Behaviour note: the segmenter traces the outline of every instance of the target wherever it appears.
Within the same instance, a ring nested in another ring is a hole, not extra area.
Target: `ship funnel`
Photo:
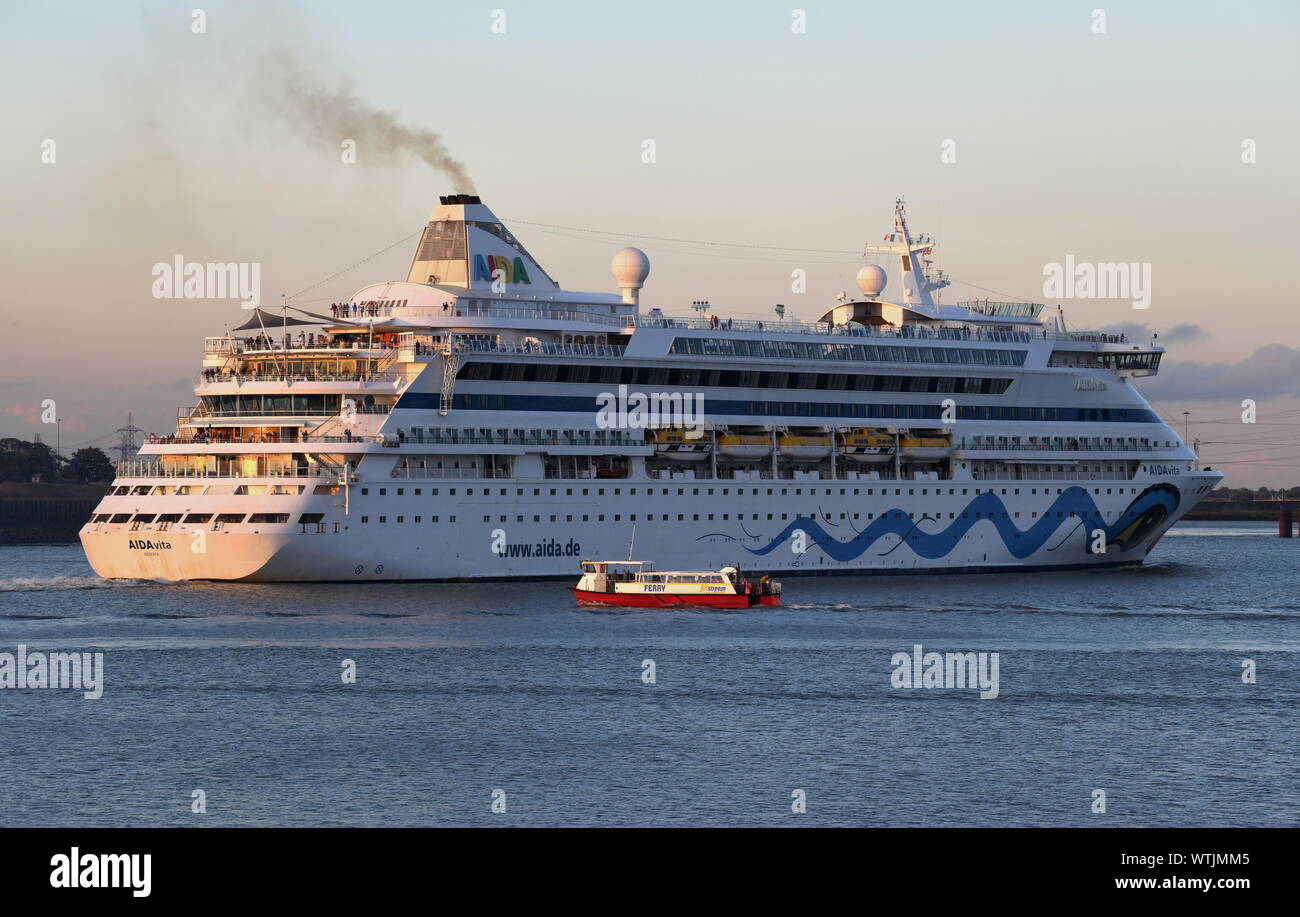
[[[407,278],[407,282],[436,284],[486,292],[529,294],[558,289],[558,285],[531,256],[523,245],[476,195],[456,194],[441,196],[420,239]]]

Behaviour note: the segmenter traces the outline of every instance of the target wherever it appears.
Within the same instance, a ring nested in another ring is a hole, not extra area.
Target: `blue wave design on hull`
[[[1124,552],[1136,545],[1177,509],[1180,501],[1178,490],[1165,482],[1150,486],[1135,498],[1115,522],[1109,525],[1101,524],[1099,509],[1085,488],[1074,486],[1067,488],[1029,529],[1022,531],[1016,526],[999,497],[991,493],[979,494],[963,510],[964,517],[955,518],[942,532],[924,532],[920,526],[939,519],[927,516],[914,521],[902,510],[892,508],[849,541],[840,541],[829,534],[813,519],[799,518],[792,522],[765,547],[745,549],[757,556],[767,555],[783,544],[797,531],[803,531],[832,559],[842,562],[858,559],[872,544],[888,534],[898,535],[916,555],[926,559],[939,559],[949,554],[976,522],[992,522],[1011,555],[1022,560],[1037,552],[1070,516],[1105,531],[1107,549],[1114,545]]]

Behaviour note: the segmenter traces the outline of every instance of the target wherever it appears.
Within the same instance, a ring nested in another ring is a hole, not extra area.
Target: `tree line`
[[[2,438],[0,442],[0,482],[28,482],[38,475],[45,482],[86,483],[111,481],[115,474],[114,466],[103,450],[93,447],[79,448],[69,457],[60,457],[46,443],[30,442],[13,438]]]

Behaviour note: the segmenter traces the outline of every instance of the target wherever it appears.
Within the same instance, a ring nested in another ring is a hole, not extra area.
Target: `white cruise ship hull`
[[[1037,571],[1139,564],[1164,533],[1194,504],[1201,489],[1218,482],[1218,472],[1194,472],[1152,483],[1133,481],[963,483],[886,480],[869,488],[862,482],[825,481],[794,487],[792,482],[618,481],[619,496],[608,481],[604,501],[542,496],[528,503],[522,522],[514,487],[474,487],[474,497],[453,482],[439,481],[440,496],[405,494],[353,499],[347,522],[337,530],[287,524],[253,532],[203,532],[201,552],[192,531],[129,532],[87,525],[80,537],[90,564],[101,577],[155,580],[338,581],[456,580],[571,577],[581,559],[615,557],[625,550],[635,524],[637,549],[664,567],[738,564],[744,569],[794,574],[874,574]],[[543,492],[596,487],[587,481],[546,481]],[[736,513],[738,489],[753,497],[744,507],[763,511]]]

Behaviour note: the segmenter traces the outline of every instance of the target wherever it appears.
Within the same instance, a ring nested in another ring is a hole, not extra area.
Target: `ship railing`
[[[271,436],[260,439],[223,438],[219,436],[183,435],[154,436],[147,439],[146,444],[171,445],[262,445],[367,442],[383,442],[384,437],[378,434],[370,435],[357,434],[349,437],[345,433],[330,435],[305,434],[289,436]]]
[[[393,386],[406,379],[403,374],[387,372],[357,373],[294,373],[246,374],[208,370],[196,374],[194,381],[196,385],[205,385],[227,383],[233,383],[237,386],[247,383],[262,382],[373,382]]]
[[[327,419],[327,415],[289,408],[267,409],[222,410],[218,412],[211,412],[201,408],[182,409],[178,410],[178,423],[183,424],[209,423],[218,426],[225,418],[271,417],[295,417]],[[357,414],[386,414],[391,412],[392,404],[363,405],[357,404],[354,409]]]
[[[1031,330],[1006,330],[967,325],[934,328],[917,325],[905,325],[901,327],[866,326],[855,322],[842,324],[793,320],[713,319],[706,318],[643,316],[626,320],[629,326],[722,332],[735,331],[758,332],[774,334],[804,334],[912,340],[953,340],[998,343],[1024,343],[1037,339],[1123,344],[1129,343],[1126,335],[1092,330],[1057,332],[1044,327]]]
[[[397,479],[433,479],[437,480],[454,479],[510,479],[514,476],[512,470],[499,468],[427,468],[399,466],[393,469],[390,476]]]
[[[416,323],[428,315],[430,324],[453,325],[456,318],[484,318],[529,321],[536,320],[578,322],[586,322],[612,326],[623,325],[624,318],[578,308],[553,308],[540,299],[535,305],[526,307],[508,306],[474,305],[463,300],[448,299],[442,306],[418,305],[355,308],[339,314],[340,319],[365,321],[366,319],[400,317]],[[608,308],[608,303],[594,304],[598,308]]]
[[[239,479],[268,478],[331,478],[335,476],[307,465],[269,468],[255,474],[247,474],[239,467],[200,468],[167,466],[160,463],[134,459],[117,462],[116,476],[120,478],[216,478]]]
[[[1052,333],[1048,335],[1050,339],[1103,343],[1120,344],[1128,343],[1127,335],[1098,331],[1068,331],[1063,333]]]
[[[1025,452],[1148,452],[1159,451],[1163,448],[1146,441],[1123,441],[1111,438],[1052,438],[1046,442],[1030,443],[1012,437],[993,439],[976,437],[958,439],[954,444],[954,449],[970,452],[996,451]]]
[[[646,445],[640,431],[630,432],[617,430],[569,431],[552,431],[532,433],[491,433],[475,430],[427,428],[404,428],[400,431],[391,431],[384,434],[389,443],[396,445],[506,445],[616,448]]]
[[[915,325],[886,328],[855,323],[835,324],[824,322],[807,322],[791,320],[772,321],[741,319],[717,319],[641,317],[628,322],[643,327],[722,332],[735,331],[758,332],[776,334],[804,334],[911,340],[959,340],[998,343],[1023,343],[1031,340],[1036,336],[1034,332],[998,330],[967,326],[932,328]]]
[[[452,344],[452,349],[457,353],[515,354],[621,358],[625,355],[626,347],[622,345],[548,344],[523,342],[510,343],[475,340],[466,340],[457,338]]]

